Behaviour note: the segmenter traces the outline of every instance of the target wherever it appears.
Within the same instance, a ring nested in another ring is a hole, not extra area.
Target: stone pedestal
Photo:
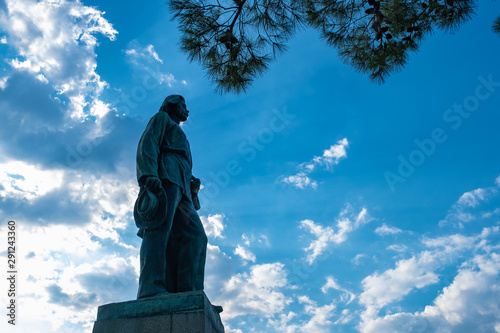
[[[94,324],[92,333],[198,333],[223,333],[224,329],[219,314],[214,308],[203,291],[190,292],[171,294],[158,297],[103,305],[98,308],[97,320]]]

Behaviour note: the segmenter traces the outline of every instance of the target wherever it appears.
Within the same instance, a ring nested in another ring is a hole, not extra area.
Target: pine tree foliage
[[[306,27],[317,29],[328,45],[336,47],[343,61],[369,76],[371,80],[381,83],[393,72],[399,70],[407,63],[410,52],[417,51],[423,39],[437,29],[453,32],[461,25],[473,16],[477,0],[336,0],[188,0],[186,1],[168,1],[174,20],[178,21],[181,34],[181,49],[188,54],[189,60],[199,62],[206,71],[208,78],[215,82],[217,91],[240,93],[245,91],[256,77],[268,69],[270,62],[286,49],[286,43],[299,28]],[[493,30],[500,34],[500,21],[496,20]]]
[[[493,27],[492,26],[493,31],[499,35],[500,35],[500,17],[498,17],[495,21]]]
[[[258,1],[240,0],[197,1],[190,0],[186,1],[170,1],[169,5],[175,19],[178,19],[180,31],[182,32],[181,49],[187,53],[189,59],[199,61],[207,72],[207,76],[214,81],[221,92],[242,92],[249,86],[255,76],[259,75],[267,69],[271,60],[281,53],[286,50],[285,43],[291,37],[297,26],[301,21],[301,12],[292,1],[278,1],[262,0]]]
[[[426,0],[350,1],[308,1],[307,16],[307,22],[320,31],[322,36],[328,44],[337,48],[342,59],[358,70],[369,75],[372,80],[379,82],[384,82],[385,78],[392,72],[399,69],[406,64],[409,52],[417,50],[424,37],[437,28],[453,31],[461,24],[470,18],[474,12],[474,2],[466,0],[430,1]]]

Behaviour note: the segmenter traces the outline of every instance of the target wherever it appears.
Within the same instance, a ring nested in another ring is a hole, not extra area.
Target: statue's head
[[[165,98],[159,111],[167,112],[174,121],[186,121],[189,115],[189,111],[186,109],[186,105],[184,97],[180,95],[170,95]]]

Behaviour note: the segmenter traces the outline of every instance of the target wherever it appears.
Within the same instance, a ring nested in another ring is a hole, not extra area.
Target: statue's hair
[[[176,105],[182,101],[186,102],[185,101],[184,97],[180,95],[170,95],[166,97],[162,104],[160,108],[160,112],[161,111],[167,112],[170,116],[170,113]]]

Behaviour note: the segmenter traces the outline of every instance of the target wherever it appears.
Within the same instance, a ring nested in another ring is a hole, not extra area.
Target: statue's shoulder
[[[169,115],[165,112],[161,111],[159,111],[150,119],[157,121],[168,121],[168,119],[170,119]]]
[[[160,111],[159,111],[151,118],[150,122],[157,126],[165,127],[169,128],[177,124],[175,124],[175,123],[166,112]]]

